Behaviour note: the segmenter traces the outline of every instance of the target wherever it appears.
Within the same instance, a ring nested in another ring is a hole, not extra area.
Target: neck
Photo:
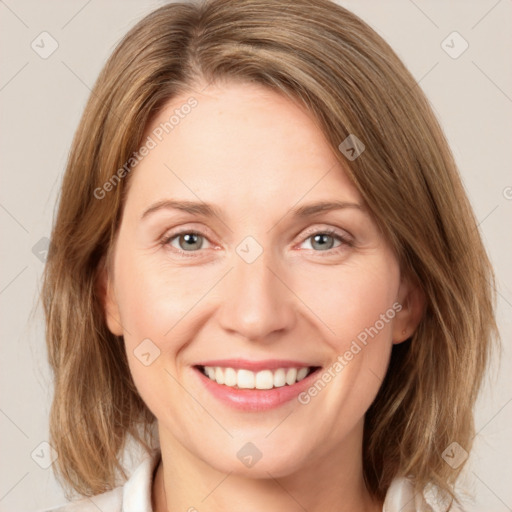
[[[291,512],[323,512],[327,511],[346,512],[381,512],[383,503],[372,498],[366,488],[363,477],[361,449],[362,425],[354,433],[360,442],[353,444],[354,439],[349,439],[349,448],[323,454],[292,473],[276,478],[269,470],[267,478],[251,478],[245,475],[217,470],[185,449],[167,432],[160,431],[162,459],[155,472],[152,497],[154,512],[173,512],[183,510],[193,512],[217,512],[221,510],[242,509],[247,512],[276,512],[284,510]]]

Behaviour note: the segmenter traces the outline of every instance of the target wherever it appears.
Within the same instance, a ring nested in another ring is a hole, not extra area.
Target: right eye
[[[171,247],[173,251],[185,256],[192,256],[192,254],[185,254],[188,253],[195,253],[202,249],[205,241],[209,242],[207,238],[202,234],[196,231],[190,230],[183,230],[181,231],[168,234],[162,239],[162,245]]]

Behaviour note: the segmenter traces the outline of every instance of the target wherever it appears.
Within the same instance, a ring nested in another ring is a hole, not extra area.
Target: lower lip
[[[234,408],[245,411],[261,411],[276,408],[294,399],[303,391],[310,386],[312,381],[318,373],[318,370],[314,371],[302,380],[294,384],[265,390],[247,389],[239,389],[219,384],[205,376],[200,369],[194,367],[194,370],[205,387],[214,397]]]

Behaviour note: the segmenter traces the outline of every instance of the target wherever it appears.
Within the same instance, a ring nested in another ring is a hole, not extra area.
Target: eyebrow
[[[153,213],[161,210],[170,209],[174,209],[201,216],[208,217],[217,217],[222,218],[222,211],[215,206],[204,202],[169,200],[162,200],[152,205],[142,213],[141,220]],[[322,201],[304,205],[291,209],[288,213],[295,217],[304,218],[316,215],[324,212],[349,208],[354,208],[366,213],[366,208],[362,205],[358,203],[343,201]]]

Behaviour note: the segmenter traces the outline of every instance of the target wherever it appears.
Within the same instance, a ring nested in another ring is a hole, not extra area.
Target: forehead
[[[200,93],[194,92],[183,94],[170,100],[147,127],[143,140],[153,139],[155,146],[132,171],[132,190],[144,202],[166,194],[185,196],[192,200],[202,199],[222,203],[228,196],[241,198],[242,204],[269,205],[270,201],[282,202],[283,206],[317,194],[341,200],[361,200],[358,192],[348,178],[339,160],[313,117],[302,107],[283,95],[259,85],[232,83],[219,86],[210,85]],[[192,108],[184,106],[193,104]]]

